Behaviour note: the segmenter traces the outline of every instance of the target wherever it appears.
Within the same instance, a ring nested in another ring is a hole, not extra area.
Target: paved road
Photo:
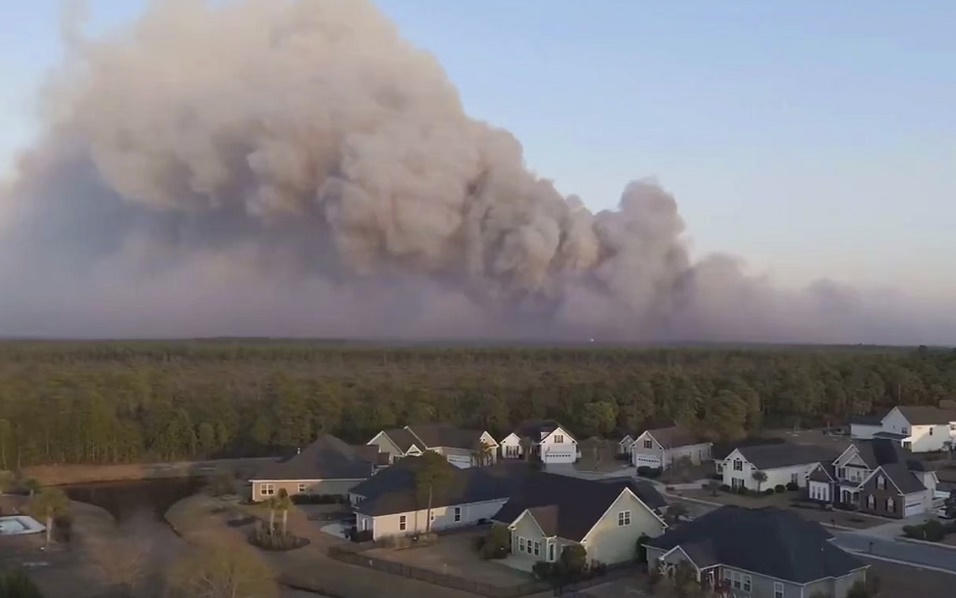
[[[875,556],[887,558],[919,566],[925,566],[934,567],[956,573],[956,550],[906,542],[868,535],[864,532],[847,532],[835,531],[834,543],[847,550],[870,553]]]

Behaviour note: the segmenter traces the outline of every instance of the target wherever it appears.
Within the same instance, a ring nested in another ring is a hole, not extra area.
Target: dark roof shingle
[[[939,408],[935,406],[926,406],[904,405],[896,407],[911,425],[918,425],[947,424],[956,420],[956,412]]]
[[[633,491],[636,483],[630,480],[588,480],[555,474],[539,473],[528,478],[518,491],[492,519],[511,524],[526,510],[530,510],[537,522],[536,513],[541,513],[545,521],[537,521],[547,534],[575,541],[581,541],[627,487]],[[655,490],[656,499],[663,501]],[[657,500],[650,496],[648,500]]]
[[[802,584],[830,577],[841,577],[866,566],[863,562],[832,544],[830,535],[818,523],[807,521],[792,512],[770,508],[750,509],[734,506],[724,506],[649,541],[646,545],[667,551],[679,546],[700,566],[720,564],[783,580]]]
[[[915,475],[908,470],[906,465],[902,463],[890,463],[879,467],[892,481],[902,494],[908,494],[925,491],[926,487]]]
[[[520,438],[527,438],[537,443],[558,428],[563,428],[570,438],[571,435],[568,429],[555,420],[545,419],[547,420],[526,420],[518,424],[513,432]]]
[[[646,431],[666,449],[698,444],[703,442],[698,435],[683,426],[677,425],[669,427],[652,429]]]
[[[745,459],[759,469],[771,469],[818,462],[831,462],[837,458],[842,451],[838,451],[833,448],[810,445],[801,445],[786,443],[777,444],[750,446],[741,446],[737,448]]]
[[[408,430],[423,443],[429,448],[444,447],[464,449],[470,450],[475,449],[484,431],[478,430],[472,430],[459,428],[448,424],[438,423],[407,426]]]
[[[361,479],[369,477],[373,470],[373,463],[362,453],[338,438],[330,435],[324,435],[292,457],[263,465],[256,473],[253,479],[260,480],[315,480],[338,479]]]

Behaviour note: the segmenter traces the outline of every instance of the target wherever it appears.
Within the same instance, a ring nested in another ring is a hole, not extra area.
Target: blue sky
[[[677,196],[697,253],[723,249],[746,257],[754,272],[769,272],[782,284],[801,284],[822,275],[862,285],[903,287],[928,298],[956,298],[956,90],[956,1],[924,0],[913,5],[896,0],[775,2],[753,0],[661,2],[630,0],[378,0],[377,4],[399,24],[407,39],[435,53],[459,88],[469,113],[511,130],[524,142],[529,166],[596,209],[614,207],[622,187],[632,178],[654,176]],[[28,143],[36,128],[32,114],[37,84],[58,58],[58,0],[2,1],[5,27],[0,30],[0,173],[9,172],[15,149]],[[104,31],[136,16],[143,0],[89,0],[91,30]]]

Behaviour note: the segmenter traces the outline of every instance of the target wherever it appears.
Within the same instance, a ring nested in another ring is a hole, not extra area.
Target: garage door
[[[571,448],[567,449],[547,450],[542,457],[542,461],[545,463],[573,463],[576,459],[576,448]]]
[[[646,467],[659,468],[661,465],[659,456],[647,455],[636,455],[635,459],[635,463],[636,467]]]
[[[904,517],[907,517],[920,514],[924,512],[924,506],[922,502],[918,502],[914,503],[910,503],[905,505],[904,512]]]
[[[470,456],[456,455],[448,455],[447,460],[453,465],[459,468],[468,468],[472,466],[472,459]]]

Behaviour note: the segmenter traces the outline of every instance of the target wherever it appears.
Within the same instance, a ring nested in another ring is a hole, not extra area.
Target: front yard
[[[398,563],[458,577],[471,581],[501,587],[508,587],[525,584],[535,580],[531,575],[512,568],[499,561],[491,560],[481,560],[478,553],[473,546],[474,538],[485,535],[487,530],[457,533],[438,537],[438,542],[430,546],[403,549],[385,548],[377,548],[367,551],[365,554]]]

